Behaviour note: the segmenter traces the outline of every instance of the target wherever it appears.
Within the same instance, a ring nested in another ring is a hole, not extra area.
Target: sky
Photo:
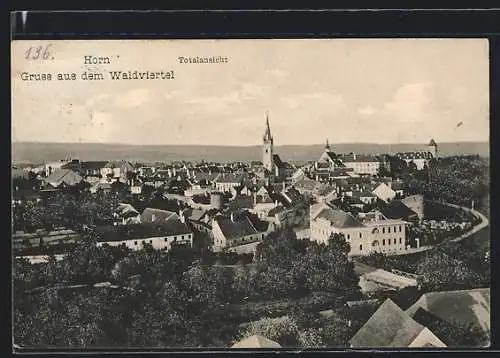
[[[116,143],[142,145],[234,145],[249,146],[261,144],[267,112],[276,145],[307,145],[324,143],[327,137],[330,143],[427,143],[432,137],[438,142],[489,141],[489,74],[488,43],[486,39],[312,39],[308,40],[147,40],[53,41],[49,47],[51,59],[26,61],[25,54],[30,46],[47,46],[45,41],[12,41],[12,141]],[[21,81],[21,72],[52,74],[74,72],[79,76],[83,71],[101,71],[106,79],[102,81]],[[175,71],[175,80],[110,81],[108,72],[118,70]],[[212,64],[180,64],[178,56],[222,56],[228,58],[228,63]],[[84,65],[84,55],[109,56],[112,63],[107,65]]]

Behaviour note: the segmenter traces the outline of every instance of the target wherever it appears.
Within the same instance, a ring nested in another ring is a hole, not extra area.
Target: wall
[[[144,243],[148,243],[152,245],[154,249],[159,250],[167,249],[168,250],[170,249],[173,242],[177,239],[177,243],[181,243],[186,242],[192,247],[193,241],[193,234],[185,234],[183,235],[177,235],[157,237],[153,237],[141,239],[135,239],[120,241],[105,242],[101,242],[97,243],[97,246],[101,246],[107,244],[110,246],[119,246],[124,244],[127,247],[133,250],[141,250]],[[184,236],[184,239],[181,237]]]
[[[380,167],[380,163],[378,162],[348,162],[344,163],[347,168],[352,168],[355,173],[360,174],[364,174],[377,175],[379,171]]]
[[[351,247],[349,255],[367,255],[375,251],[386,253],[396,252],[405,250],[406,240],[406,232],[405,225],[395,224],[393,222],[385,224],[380,224],[357,228],[334,228],[327,220],[319,218],[311,221],[310,228],[310,240],[325,244],[333,232],[343,234],[346,240]],[[394,233],[394,225],[399,229]],[[398,232],[401,225],[402,231]],[[391,230],[389,233],[389,227]]]

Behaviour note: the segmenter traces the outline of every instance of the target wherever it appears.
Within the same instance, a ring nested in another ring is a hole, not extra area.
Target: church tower
[[[266,113],[266,128],[265,133],[263,137],[263,158],[262,160],[264,168],[271,172],[273,172],[274,168],[273,153],[273,137],[272,137],[270,128],[268,115]]]
[[[433,158],[437,158],[438,153],[437,150],[437,145],[433,138],[428,145],[428,151],[432,154]]]
[[[330,152],[330,147],[328,139],[326,139],[325,152]]]

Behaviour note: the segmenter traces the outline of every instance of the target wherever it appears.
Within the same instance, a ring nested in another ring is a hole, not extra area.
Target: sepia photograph
[[[11,45],[11,149],[12,345],[15,351],[58,349],[252,349],[433,349],[490,347],[490,163],[489,44],[487,39],[371,39],[86,40],[12,40]]]

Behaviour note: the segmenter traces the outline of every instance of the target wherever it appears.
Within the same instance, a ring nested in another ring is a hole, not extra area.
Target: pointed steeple
[[[325,151],[329,152],[330,150],[329,142],[327,138],[326,140]]]
[[[272,137],[270,128],[268,112],[266,112],[266,130],[264,136],[264,141],[272,141],[273,138]]]

